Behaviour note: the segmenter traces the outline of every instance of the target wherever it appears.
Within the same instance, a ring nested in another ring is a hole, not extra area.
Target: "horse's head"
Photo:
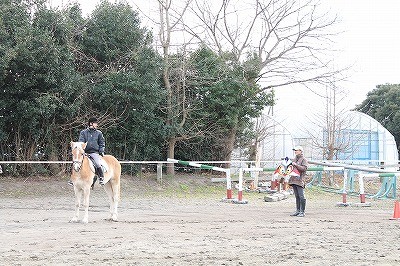
[[[70,143],[72,156],[73,165],[73,169],[77,172],[79,172],[81,168],[82,164],[85,154],[85,150],[87,143],[79,142],[72,142]]]

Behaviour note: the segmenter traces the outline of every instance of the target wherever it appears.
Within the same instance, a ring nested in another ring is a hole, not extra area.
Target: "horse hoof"
[[[77,218],[73,217],[75,218],[73,218],[68,222],[71,223],[77,223],[78,222]]]

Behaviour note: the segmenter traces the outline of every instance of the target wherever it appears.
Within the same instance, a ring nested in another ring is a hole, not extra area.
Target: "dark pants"
[[[296,185],[292,185],[292,186],[296,200],[296,210],[302,212],[304,212],[305,204],[304,188],[301,186]]]

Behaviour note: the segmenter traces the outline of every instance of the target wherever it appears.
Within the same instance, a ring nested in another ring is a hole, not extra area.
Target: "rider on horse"
[[[103,135],[101,131],[97,129],[98,125],[96,118],[93,117],[88,120],[88,127],[80,132],[79,138],[79,142],[83,142],[87,143],[85,151],[90,157],[93,161],[96,173],[99,178],[99,184],[104,186],[104,175],[103,170],[101,166],[101,159],[100,155],[104,157],[105,145],[105,140]]]

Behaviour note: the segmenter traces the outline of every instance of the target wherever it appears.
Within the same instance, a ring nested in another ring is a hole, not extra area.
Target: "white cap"
[[[304,151],[302,146],[295,146],[293,149],[294,151],[297,150]]]

